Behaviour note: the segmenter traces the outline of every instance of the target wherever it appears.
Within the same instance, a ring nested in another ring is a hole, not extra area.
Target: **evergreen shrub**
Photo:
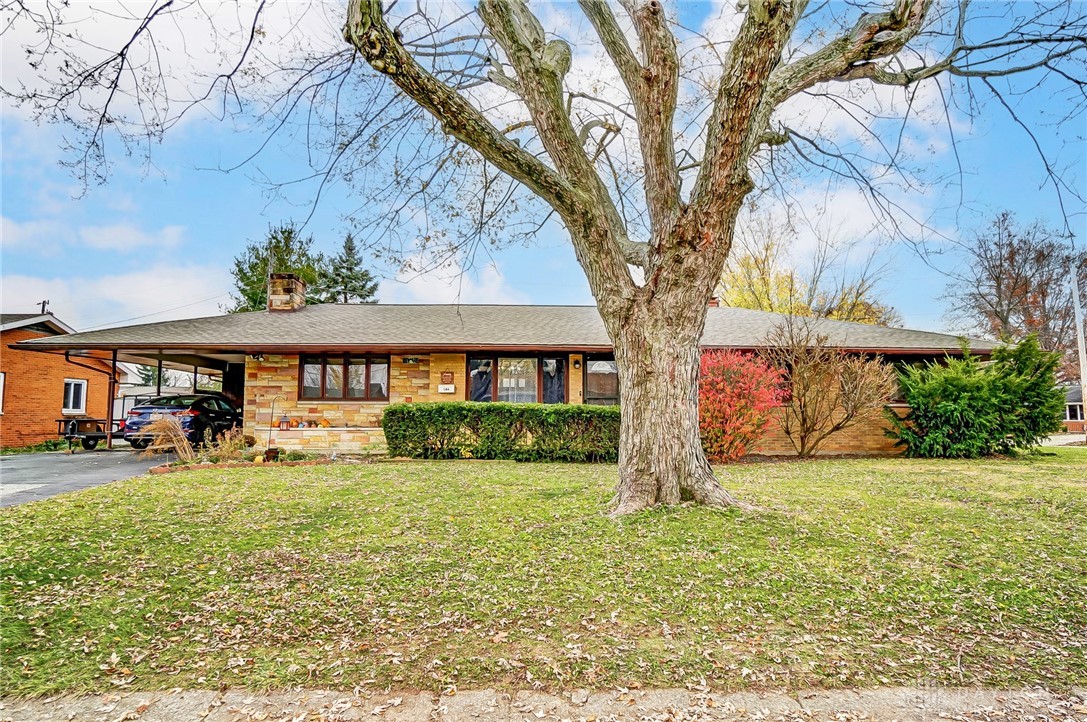
[[[1055,372],[1060,362],[1060,355],[1042,350],[1033,335],[1016,344],[995,349],[990,363],[983,363],[964,348],[964,358],[948,357],[943,363],[931,362],[921,366],[908,366],[898,371],[902,394],[911,410],[901,419],[890,409],[884,410],[892,428],[886,432],[911,457],[947,458],[970,458],[1027,451],[1037,446],[1049,434],[1060,430],[1064,396],[1056,384]]]

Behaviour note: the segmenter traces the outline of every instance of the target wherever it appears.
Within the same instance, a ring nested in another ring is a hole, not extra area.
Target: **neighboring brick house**
[[[1079,385],[1065,387],[1065,412],[1063,417],[1065,428],[1068,433],[1087,433],[1087,421],[1085,421],[1085,410],[1082,389]]]
[[[47,339],[70,334],[74,331],[51,314],[5,314],[0,315],[0,447],[16,447],[30,445],[58,437],[58,418],[106,418],[110,399],[109,362],[91,358],[75,358],[73,362],[66,361],[63,349],[48,353],[12,348],[12,344],[39,339]]]
[[[178,368],[199,364],[202,373],[223,374],[223,390],[243,400],[244,430],[262,446],[269,440],[283,449],[358,450],[383,441],[380,418],[388,403],[456,400],[612,404],[619,402],[619,386],[610,342],[595,306],[556,306],[328,304],[305,306],[305,284],[289,274],[274,274],[268,311],[122,327],[33,342],[34,346],[117,352],[120,361],[153,364],[160,358]],[[915,362],[962,353],[956,336],[835,321],[821,321],[820,331],[832,345],[858,353],[881,354],[889,361]],[[780,321],[782,315],[744,309],[710,307],[702,341],[703,348],[755,349]],[[823,449],[831,453],[889,453],[893,447],[883,433],[883,417],[876,415],[828,442]],[[756,450],[765,453],[794,453],[786,437],[771,432]],[[972,351],[986,356],[993,343],[975,340]],[[282,431],[277,426],[284,416],[293,427]]]

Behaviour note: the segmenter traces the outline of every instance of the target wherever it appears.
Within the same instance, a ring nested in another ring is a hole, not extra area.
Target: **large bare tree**
[[[344,178],[360,192],[359,215],[379,214],[365,238],[381,243],[395,257],[426,265],[427,251],[456,252],[484,239],[513,238],[549,218],[561,223],[583,268],[614,346],[620,377],[623,422],[616,513],[689,499],[719,507],[737,503],[717,481],[701,449],[697,410],[698,346],[709,302],[731,248],[739,211],[753,189],[766,190],[780,172],[809,165],[833,176],[855,178],[893,224],[907,211],[879,177],[894,173],[903,143],[887,125],[911,113],[912,100],[924,87],[974,113],[987,93],[1018,122],[1023,118],[1012,96],[1034,86],[1060,95],[1070,117],[1082,111],[1086,26],[1080,3],[992,4],[977,12],[969,1],[881,0],[810,4],[802,0],[744,0],[725,11],[715,34],[687,26],[679,10],[658,0],[578,0],[576,9],[593,34],[572,44],[571,5],[528,5],[522,0],[481,0],[474,6],[453,2],[344,0],[341,48],[303,31],[330,27],[309,21],[295,2],[287,31],[273,28],[271,3],[223,7],[189,0],[151,2],[134,15],[123,5],[114,6],[125,33],[104,39],[79,23],[83,6],[26,2],[8,4],[4,27],[35,37],[26,47],[36,82],[5,89],[44,119],[78,129],[70,162],[84,180],[104,174],[107,137],[137,151],[148,148],[195,107],[256,122],[270,133],[309,143],[320,194],[329,179]],[[901,104],[855,113],[871,143],[843,146],[783,114],[793,98],[827,98],[848,111],[862,106],[850,89],[895,88]],[[200,56],[187,68],[169,60],[180,47]],[[1045,166],[1059,194],[1072,192],[1048,159]],[[189,76],[209,57],[216,67],[196,80]],[[885,154],[876,173],[871,147]]]
[[[951,303],[951,319],[966,330],[1018,342],[1030,334],[1035,334],[1042,349],[1062,353],[1062,364],[1058,374],[1067,380],[1079,377],[1071,278],[1077,278],[1081,296],[1087,296],[1087,251],[1076,251],[1065,234],[1053,227],[1039,221],[1026,225],[1020,224],[1009,211],[998,213],[987,227],[975,231],[962,242],[961,249],[967,259],[948,286],[946,295]]]

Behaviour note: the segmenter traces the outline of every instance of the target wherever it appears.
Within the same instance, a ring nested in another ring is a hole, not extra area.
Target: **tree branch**
[[[706,149],[691,198],[691,207],[697,211],[724,207],[732,203],[740,203],[751,186],[747,162],[758,134],[753,130],[765,127],[766,121],[758,116],[758,111],[766,105],[771,73],[780,60],[782,51],[796,22],[797,7],[790,3],[777,0],[754,0],[729,51],[707,128]],[[719,223],[711,218],[700,218],[701,224],[707,224],[710,232],[719,232]],[[727,251],[727,246],[721,254],[722,262]]]
[[[572,188],[562,177],[537,158],[504,135],[464,98],[421,67],[405,49],[386,22],[382,13],[380,0],[353,0],[349,3],[344,38],[362,54],[373,68],[385,74],[405,93],[437,119],[447,133],[480,152],[493,164],[532,190],[559,211],[571,212],[577,205]]]
[[[813,53],[775,69],[770,76],[758,115],[757,128],[767,129],[774,110],[790,97],[821,82],[829,81],[849,72],[850,68],[858,63],[888,56],[898,52],[920,31],[933,0],[897,0],[894,9],[881,13],[867,13],[861,16],[850,30]]]
[[[563,82],[572,60],[568,43],[560,40],[545,41],[544,31],[523,0],[482,0],[479,6],[480,16],[516,72],[522,89],[522,97],[532,118],[540,140],[559,173],[587,200],[575,214],[564,214],[564,220],[570,225],[584,230],[573,234],[574,243],[595,246],[596,253],[583,253],[597,267],[588,272],[594,293],[605,288],[632,290],[633,283],[626,265],[633,256],[622,251],[627,241],[626,228],[612,198],[590,159],[565,107]]]
[[[673,126],[678,94],[679,64],[675,38],[668,24],[664,9],[659,0],[649,0],[639,5],[629,2],[625,6],[633,21],[642,46],[644,65],[633,53],[606,0],[579,0],[580,5],[594,27],[606,50],[616,66],[633,102],[638,126],[640,147],[645,170],[644,188],[654,237],[660,239],[670,234],[681,207],[680,182],[674,143],[675,132]]]

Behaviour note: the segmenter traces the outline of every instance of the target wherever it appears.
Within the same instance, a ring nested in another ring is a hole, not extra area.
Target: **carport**
[[[221,379],[222,393],[241,408],[244,400],[244,376],[245,354],[234,350],[219,348],[172,348],[164,344],[135,344],[111,343],[107,338],[91,343],[63,336],[57,336],[12,345],[20,350],[64,356],[67,362],[93,372],[110,375],[109,390],[110,401],[106,419],[83,420],[86,424],[104,422],[106,448],[112,448],[118,419],[114,418],[114,400],[117,395],[116,371],[118,363],[131,363],[158,368],[156,395],[161,395],[163,370],[175,370],[193,374],[193,392],[197,392],[197,378],[201,375]],[[81,362],[82,358],[109,362],[109,371]],[[96,332],[99,339],[109,332]],[[80,420],[72,419],[79,429]]]

